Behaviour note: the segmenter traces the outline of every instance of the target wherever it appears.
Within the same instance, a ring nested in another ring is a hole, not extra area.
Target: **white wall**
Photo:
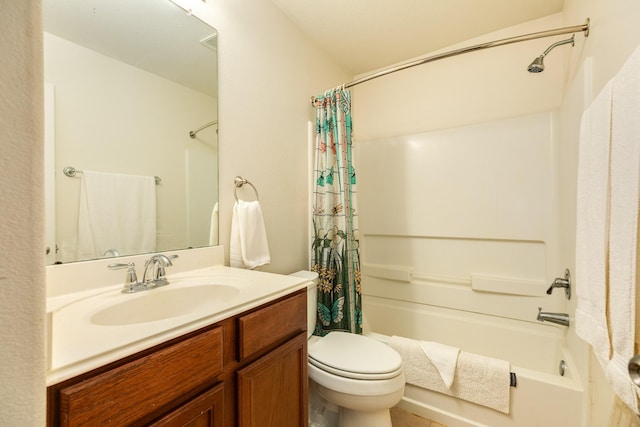
[[[44,291],[44,262],[43,131],[42,35],[39,1],[21,1],[1,0],[0,5],[1,50],[0,71],[0,167],[0,253],[0,419],[6,426],[41,426],[45,424]]]
[[[157,250],[161,251],[208,243],[210,213],[217,196],[210,188],[217,188],[217,174],[212,171],[213,179],[194,179],[187,183],[190,172],[187,168],[187,161],[209,162],[209,170],[214,170],[217,163],[217,137],[214,128],[201,132],[194,141],[187,132],[215,119],[217,112],[216,99],[45,32],[44,44],[45,60],[45,81],[55,86],[56,203],[56,240],[60,250],[57,260],[65,262],[76,260],[76,247],[79,197],[81,178],[69,178],[62,174],[63,167],[72,166],[76,169],[128,174],[159,176],[163,182],[156,187],[157,203]],[[199,227],[204,240],[197,242],[188,241],[187,234],[188,200],[187,187],[202,203],[208,194],[208,206],[203,206],[205,226]]]

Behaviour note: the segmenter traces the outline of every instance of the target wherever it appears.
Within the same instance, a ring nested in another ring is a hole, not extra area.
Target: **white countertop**
[[[47,299],[49,363],[47,374],[47,386],[54,384],[161,343],[212,324],[304,288],[309,284],[305,278],[220,266],[215,266],[167,275],[170,284],[160,288],[129,294],[121,293],[122,284],[112,285],[53,296]],[[115,304],[131,301],[136,298],[144,298],[145,294],[190,287],[209,284],[233,285],[234,294],[219,301],[212,297],[210,301],[199,301],[194,311],[165,319],[120,325],[100,325],[91,319],[94,314]]]

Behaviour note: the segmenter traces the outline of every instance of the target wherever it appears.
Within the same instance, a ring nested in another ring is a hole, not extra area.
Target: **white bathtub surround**
[[[640,47],[623,66],[621,70],[613,79],[611,150],[611,187],[609,245],[609,318],[613,355],[607,367],[607,375],[619,397],[638,414],[638,389],[632,382],[628,374],[627,363],[634,354],[634,339],[635,335],[637,270],[638,220],[640,182],[640,122],[637,115],[640,107]]]
[[[253,269],[270,263],[270,255],[266,231],[261,207],[259,201],[252,201],[248,202],[240,200],[235,203],[233,210],[233,214],[231,227],[230,248],[230,264],[232,267]]]
[[[535,321],[539,306],[549,312],[569,312],[563,293],[546,294],[549,284],[565,267],[558,264],[556,179],[560,173],[554,154],[558,143],[553,113],[540,113],[430,132],[360,142],[354,146],[358,160],[360,211],[368,214],[360,216],[363,272],[363,309],[370,331],[387,336],[397,335],[418,340],[437,342],[488,357],[508,361],[518,377],[518,386],[510,389],[509,414],[407,383],[401,407],[447,426],[533,427],[541,425],[579,427],[584,423],[581,408],[584,392],[577,376],[577,367],[566,350],[567,327]],[[561,360],[569,367],[563,378],[558,373]]]
[[[407,383],[415,385],[449,395],[500,411],[509,414],[510,392],[510,362],[461,351],[458,357],[458,362],[454,381],[450,388],[446,387],[437,369],[423,351],[418,341],[397,336],[393,336],[389,341],[389,345],[401,354]]]

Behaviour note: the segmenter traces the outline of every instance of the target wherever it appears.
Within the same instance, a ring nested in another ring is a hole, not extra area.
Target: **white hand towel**
[[[156,187],[154,177],[104,173],[84,170],[82,177],[79,211],[77,255],[78,259],[99,258],[108,250],[115,249],[122,255],[156,251]]]
[[[240,200],[234,205],[231,229],[230,248],[230,266],[235,267],[253,269],[266,264],[270,263],[270,256],[266,232],[261,207],[258,201],[253,201],[247,202]]]
[[[210,227],[209,244],[210,245],[214,246],[219,244],[219,233],[218,229],[219,225],[219,207],[218,202],[216,202],[212,211],[210,223]]]
[[[450,389],[445,386],[438,371],[424,352],[416,340],[396,336],[392,336],[389,342],[390,346],[400,353],[403,361],[403,369],[407,383],[466,400],[508,414],[510,409],[510,362],[461,351],[458,356],[458,362],[454,381]]]
[[[630,379],[627,368],[628,361],[634,354],[636,285],[638,281],[637,271],[638,217],[640,186],[640,47],[632,55],[613,79],[613,94],[611,164],[610,168],[611,182],[609,253],[609,317],[613,356],[607,367],[607,374],[618,396],[638,414],[637,388]]]
[[[582,116],[578,160],[577,212],[576,227],[576,267],[575,276],[577,304],[575,315],[576,334],[590,344],[601,363],[606,364],[610,356],[610,345],[606,314],[607,288],[607,273],[609,181],[609,164],[612,84],[608,83]]]
[[[453,382],[457,365],[460,349],[435,342],[429,341],[418,341],[420,346],[433,365],[435,366],[443,381],[447,389],[449,389]]]

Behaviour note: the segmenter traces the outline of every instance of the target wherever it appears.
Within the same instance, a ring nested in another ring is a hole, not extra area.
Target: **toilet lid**
[[[308,347],[309,362],[328,372],[345,377],[359,379],[385,379],[397,376],[401,370],[402,360],[400,356],[394,349],[383,343],[361,335],[342,332],[332,332]]]

